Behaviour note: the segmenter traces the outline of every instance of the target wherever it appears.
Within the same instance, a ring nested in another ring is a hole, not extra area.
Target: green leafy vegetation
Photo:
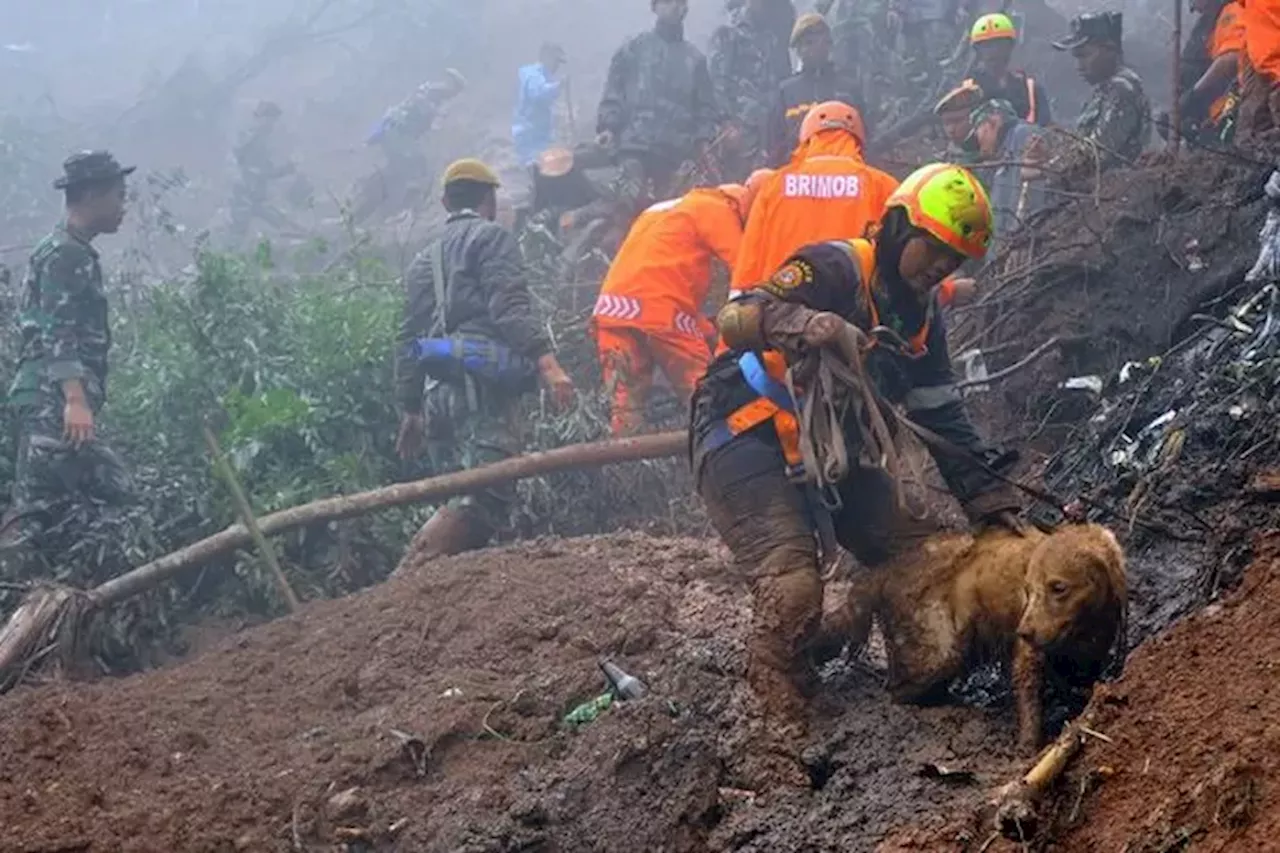
[[[393,453],[396,428],[391,355],[403,297],[395,276],[370,257],[354,258],[340,270],[310,275],[285,272],[298,261],[265,244],[246,257],[201,253],[187,276],[144,287],[130,281],[112,284],[114,345],[108,402],[99,426],[126,460],[138,483],[139,503],[129,507],[76,506],[65,524],[47,535],[46,552],[57,557],[49,572],[58,580],[88,587],[225,527],[237,519],[229,497],[212,472],[202,432],[209,425],[259,514],[431,474],[426,460],[405,464]],[[627,526],[673,532],[703,529],[682,459],[538,478],[522,483],[514,536],[592,534]],[[275,589],[253,553],[195,569],[179,582],[114,610],[94,634],[100,658],[110,669],[146,664],[157,650],[181,649],[178,627],[208,616],[253,619],[283,612]],[[339,596],[389,575],[431,507],[413,507],[293,532],[275,541],[290,583],[303,600]],[[567,366],[581,387],[578,403],[568,412],[552,412],[541,395],[530,398],[525,441],[531,451],[607,437],[607,405],[587,324],[591,295],[570,292],[535,263],[534,294]],[[7,383],[16,355],[16,335],[6,335],[0,345],[0,365]],[[13,432],[10,427],[0,467],[0,489],[10,485]],[[669,399],[656,413],[668,426],[678,423],[682,408]],[[18,590],[0,591],[0,612],[18,602]],[[17,289],[11,286],[1,309],[10,321]],[[308,245],[307,267],[315,267],[323,248]]]

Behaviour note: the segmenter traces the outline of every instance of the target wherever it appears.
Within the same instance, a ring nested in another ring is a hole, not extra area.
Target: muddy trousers
[[[423,409],[427,422],[427,450],[435,476],[496,463],[519,454],[522,447],[522,432],[519,425],[518,398],[511,398],[476,381],[456,385],[429,379],[425,392]],[[485,547],[497,533],[509,530],[512,510],[518,498],[515,483],[504,483],[453,499],[434,513],[413,538],[397,573],[412,565]]]
[[[676,185],[681,163],[677,158],[652,154],[645,152],[632,151],[621,154],[618,163],[618,174],[609,191],[620,214],[630,223],[642,212],[654,203],[675,196],[682,188]]]
[[[660,371],[686,404],[711,359],[710,349],[705,339],[672,330],[664,332],[596,325],[594,332],[598,349],[604,385],[611,395],[611,431],[616,436],[634,434],[644,426],[646,403],[652,391],[655,371]]]
[[[1240,60],[1242,64],[1241,79],[1241,97],[1237,115],[1236,139],[1245,141],[1280,126],[1280,81],[1272,80],[1252,66],[1246,54],[1242,51]]]
[[[697,484],[714,527],[733,554],[735,563],[752,577],[754,614],[749,648],[748,679],[768,714],[782,722],[801,723],[811,671],[806,653],[816,636],[823,606],[815,517],[805,491],[788,479],[781,450],[770,428],[764,425],[707,454]],[[913,519],[897,510],[889,477],[879,468],[857,468],[838,488],[841,506],[832,516],[836,540],[866,567],[880,565],[913,550],[940,527],[933,518]]]

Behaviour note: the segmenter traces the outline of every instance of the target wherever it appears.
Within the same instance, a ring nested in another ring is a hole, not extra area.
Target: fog
[[[189,234],[216,225],[234,176],[228,159],[237,134],[261,99],[275,100],[282,108],[278,140],[314,186],[317,203],[310,226],[333,216],[355,179],[374,166],[364,138],[381,115],[420,84],[456,67],[468,80],[467,91],[447,106],[427,141],[434,165],[465,154],[485,156],[506,172],[513,164],[508,140],[519,65],[535,61],[542,41],[561,41],[569,53],[573,115],[579,136],[593,127],[596,102],[611,52],[627,37],[652,25],[649,3],[593,0],[84,0],[6,0],[0,10],[0,67],[8,84],[0,92],[5,213],[0,222],[0,247],[12,247],[37,237],[57,214],[58,196],[48,187],[68,151],[107,146],[123,161],[140,166],[135,188],[140,195],[163,193],[173,221]],[[690,38],[701,45],[724,11],[718,2],[694,2],[687,26]],[[118,242],[136,239],[137,216]],[[16,248],[2,259],[13,265]]]
[[[539,45],[550,39],[564,44],[569,58],[571,97],[559,105],[561,141],[589,136],[610,55],[625,38],[651,26],[652,14],[645,0],[42,0],[4,0],[0,10],[0,69],[7,83],[0,91],[0,168],[7,178],[0,190],[0,262],[21,263],[21,251],[57,217],[59,199],[49,186],[68,151],[108,147],[123,161],[137,165],[134,211],[125,233],[105,247],[109,253],[127,247],[166,256],[165,266],[182,261],[205,232],[219,233],[235,178],[231,150],[260,100],[273,100],[282,108],[276,141],[310,182],[313,203],[293,218],[301,231],[332,229],[357,180],[377,167],[365,137],[383,114],[425,81],[440,79],[446,68],[455,68],[469,81],[465,92],[447,105],[425,142],[434,168],[458,156],[478,155],[492,162],[504,176],[518,175],[509,137],[518,66],[537,60]],[[693,0],[685,30],[692,43],[705,48],[711,29],[725,18],[723,0]],[[1157,101],[1165,86],[1149,86]]]

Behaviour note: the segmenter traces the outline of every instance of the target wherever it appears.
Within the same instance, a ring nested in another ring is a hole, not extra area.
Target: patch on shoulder
[[[787,263],[776,272],[764,286],[765,290],[778,296],[803,284],[811,283],[814,278],[814,270],[811,264],[803,260],[794,260]]]

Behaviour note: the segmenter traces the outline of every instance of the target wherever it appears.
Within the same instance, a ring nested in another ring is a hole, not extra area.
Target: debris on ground
[[[1180,850],[1260,849],[1274,828],[1264,808],[1273,779],[1265,759],[1277,748],[1269,662],[1280,659],[1280,632],[1274,626],[1280,539],[1264,534],[1280,518],[1280,446],[1273,389],[1280,383],[1280,295],[1262,280],[1246,284],[1266,201],[1258,166],[1197,154],[1171,166],[1122,173],[1047,216],[1036,235],[1037,269],[1005,270],[953,324],[956,351],[977,350],[970,399],[993,431],[1028,447],[1032,477],[1123,537],[1130,566],[1129,662],[1123,676],[1095,696],[1086,745],[1038,808],[1042,831],[1025,844],[991,836],[990,793],[1023,773],[1003,678],[998,672],[950,705],[920,708],[892,703],[874,671],[856,660],[827,672],[813,706],[806,790],[751,790],[747,748],[764,724],[743,679],[750,619],[749,585],[713,540],[624,533],[568,540],[544,539],[426,564],[407,554],[402,576],[344,599],[311,603],[287,618],[231,636],[183,663],[122,679],[21,687],[0,701],[0,821],[17,849],[259,850],[356,849],[505,853],[521,850],[636,851],[771,853],[846,851]],[[561,723],[573,709],[608,697],[609,710],[570,733]],[[1055,339],[1054,351],[1013,373],[1001,373]],[[650,692],[615,702],[630,677]],[[601,660],[621,669],[606,685]]]

